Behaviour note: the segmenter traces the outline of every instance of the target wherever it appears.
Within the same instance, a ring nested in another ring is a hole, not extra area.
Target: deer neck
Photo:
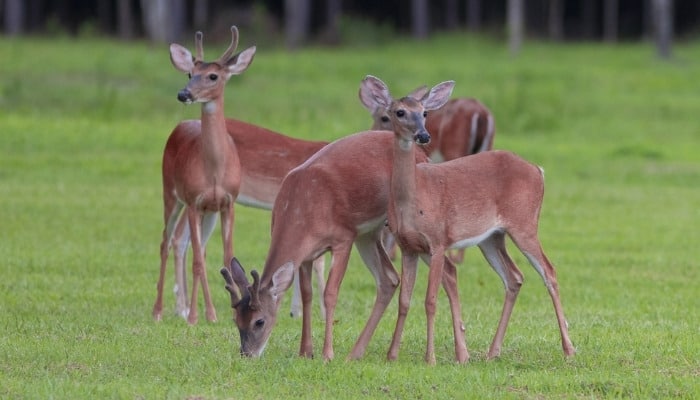
[[[201,136],[202,138],[201,149],[205,167],[208,175],[218,177],[223,174],[226,167],[227,159],[231,154],[233,147],[233,143],[227,132],[225,119],[223,111],[223,98],[219,98],[202,104],[201,117]]]
[[[393,162],[390,186],[391,199],[390,212],[390,218],[394,219],[393,222],[396,230],[400,233],[408,230],[412,230],[415,225],[416,191],[416,181],[415,142],[411,140],[406,140],[402,139],[397,136],[394,141]]]

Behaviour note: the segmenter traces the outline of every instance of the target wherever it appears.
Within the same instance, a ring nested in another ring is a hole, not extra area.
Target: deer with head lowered
[[[430,143],[426,144],[424,148],[432,162],[442,162],[486,151],[492,150],[495,133],[495,127],[493,115],[487,107],[475,98],[460,97],[448,100],[446,104],[439,108],[428,113],[425,122],[425,126],[431,137]],[[372,116],[373,122],[371,130],[392,130],[391,120],[388,113],[388,109],[382,107],[369,110]],[[389,232],[385,231],[386,235],[384,241],[392,260],[395,258],[395,242]],[[464,249],[459,249],[450,253],[451,260],[456,263],[462,263],[464,256]],[[414,98],[422,98],[427,92],[427,87],[421,86],[408,95]]]
[[[271,209],[283,178],[291,169],[299,165],[328,142],[310,141],[291,138],[264,128],[235,119],[224,118],[224,131],[232,140],[239,162],[232,162],[229,166],[231,174],[240,175],[240,185],[236,196],[230,194],[235,202],[247,206],[264,209]],[[176,176],[179,161],[184,157],[198,157],[193,153],[187,156],[187,148],[207,137],[203,132],[205,125],[205,107],[211,107],[203,104],[202,120],[188,120],[180,122],[169,136],[163,156],[163,191],[165,227],[160,248],[161,258],[161,270],[156,301],[153,310],[153,315],[156,320],[162,319],[162,292],[165,269],[171,246],[174,254],[175,274],[176,312],[185,318],[189,317],[192,305],[187,298],[187,281],[185,267],[186,253],[191,240],[189,218],[182,211],[186,205],[177,191]],[[228,51],[215,63],[202,62],[201,32],[194,37],[198,56],[194,58],[180,45],[171,45],[171,59],[175,68],[190,75],[187,91],[192,95],[206,85],[221,91],[219,95],[223,99],[223,92],[227,79],[227,65],[244,61],[231,56],[235,50],[238,31],[232,26],[232,42]],[[314,261],[314,270],[317,275],[321,293],[325,286],[323,258]],[[203,219],[207,223],[201,239],[201,247],[204,247],[214,227],[216,216]],[[248,58],[246,65],[250,64],[255,51],[253,47],[240,54]],[[197,100],[193,97],[192,101],[185,94],[178,99],[186,103]],[[216,108],[223,115],[223,103]],[[216,129],[222,129],[219,122]]]
[[[506,251],[505,236],[509,236],[541,276],[552,300],[560,331],[563,351],[567,357],[576,353],[568,334],[568,329],[560,299],[555,270],[543,251],[538,236],[538,223],[544,190],[543,172],[540,168],[509,152],[501,151],[490,151],[437,164],[415,164],[413,160],[417,143],[428,143],[430,136],[424,125],[426,111],[438,108],[447,101],[455,84],[451,80],[434,86],[427,95],[417,99],[409,96],[398,100],[392,98],[386,85],[376,77],[367,76],[361,84],[361,99],[368,108],[383,108],[388,110],[394,136],[388,223],[402,251],[402,270],[398,318],[389,352],[391,359],[397,356],[404,324],[416,276],[417,260],[421,256],[430,266],[425,304],[427,320],[427,345],[425,359],[427,363],[435,364],[434,341],[434,320],[438,287],[443,273],[445,251],[451,248],[462,248],[477,245],[491,266],[500,276],[505,287],[505,301],[496,333],[488,352],[488,359],[499,356],[507,325],[523,280],[523,275]]]
[[[393,133],[385,131],[367,131],[354,134],[330,143],[288,174],[282,183],[272,211],[271,242],[262,273],[251,271],[253,282],[249,282],[240,263],[235,258],[229,267],[221,270],[229,291],[241,342],[240,351],[243,356],[260,356],[264,350],[276,321],[281,296],[291,283],[294,271],[299,270],[302,302],[302,332],[299,354],[307,358],[313,355],[310,312],[311,294],[310,275],[311,261],[328,251],[332,254],[331,264],[324,294],[326,310],[323,355],[324,361],[334,359],[333,340],[334,313],[340,285],[346,271],[353,242],[376,282],[376,297],[369,319],[347,358],[354,359],[362,357],[367,345],[399,282],[399,277],[385,251],[381,241],[381,233],[385,226],[389,194]],[[446,259],[444,284],[452,309],[457,359],[464,359],[466,353],[456,281],[456,268]],[[429,161],[423,152],[415,152],[413,162],[423,163]]]

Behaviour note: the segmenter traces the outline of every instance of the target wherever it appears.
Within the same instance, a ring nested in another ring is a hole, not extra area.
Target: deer
[[[425,95],[418,99],[408,96],[397,100],[393,99],[387,86],[380,79],[370,75],[362,81],[360,95],[365,106],[388,109],[394,136],[388,219],[388,224],[402,251],[402,271],[399,298],[399,312],[389,351],[389,358],[395,358],[398,354],[403,329],[416,276],[417,262],[419,257],[429,264],[428,287],[424,304],[427,321],[427,342],[425,360],[428,364],[435,364],[434,338],[434,322],[437,292],[445,264],[443,255],[447,249],[478,246],[489,264],[501,277],[505,290],[505,300],[497,329],[486,358],[491,359],[499,356],[508,323],[523,280],[523,275],[505,249],[507,234],[542,278],[553,303],[565,356],[573,356],[575,350],[568,333],[568,327],[560,298],[555,269],[545,254],[538,238],[538,224],[544,193],[544,176],[541,168],[508,151],[488,151],[442,163],[413,163],[417,145],[429,143],[430,136],[425,127],[425,113],[438,108],[448,100],[454,86],[454,81],[446,81],[435,86]]]
[[[261,274],[254,269],[250,273],[253,280],[251,284],[240,262],[234,258],[229,266],[221,269],[234,313],[234,321],[240,333],[240,355],[250,357],[259,357],[265,349],[276,321],[282,295],[292,282],[294,271],[299,271],[302,306],[302,332],[298,354],[303,357],[313,357],[310,307],[312,296],[310,273],[312,260],[327,252],[331,252],[331,264],[324,293],[325,323],[323,358],[326,362],[334,359],[333,336],[334,313],[341,283],[347,268],[353,243],[376,281],[376,295],[370,316],[347,358],[353,361],[362,357],[376,327],[393,296],[399,282],[399,277],[382,245],[381,233],[385,228],[387,214],[393,133],[385,131],[365,131],[344,137],[325,146],[284,178],[272,210],[270,247]],[[466,351],[456,280],[456,268],[446,259],[443,283],[452,309],[456,354],[463,358]],[[415,152],[413,162],[424,163],[429,160],[425,153]]]
[[[232,39],[229,48],[214,62],[203,62],[202,32],[195,33],[196,57],[184,47],[174,43],[170,45],[170,60],[176,69],[189,75],[190,79],[185,88],[178,92],[178,100],[186,104],[201,103],[201,115],[199,123],[188,121],[178,124],[174,130],[183,130],[182,134],[169,137],[164,150],[162,167],[165,227],[161,244],[161,256],[170,244],[171,237],[181,213],[186,214],[193,252],[192,268],[193,278],[190,306],[187,318],[188,323],[195,324],[198,319],[197,306],[198,288],[201,283],[205,304],[207,321],[217,321],[216,313],[209,292],[205,261],[205,245],[216,223],[218,213],[221,220],[221,232],[225,265],[233,258],[233,245],[232,240],[234,216],[233,205],[241,185],[240,161],[235,144],[228,133],[224,116],[224,89],[229,77],[243,73],[253,61],[256,50],[255,45],[234,55],[238,42],[238,29],[232,25],[231,30]],[[159,319],[162,308],[162,294],[166,260],[161,259],[160,275],[157,285],[157,298],[153,311],[154,318]]]
[[[235,145],[240,163],[237,169],[240,174],[240,186],[234,201],[242,205],[262,209],[271,210],[283,178],[293,168],[307,159],[327,143],[322,141],[307,141],[286,136],[268,129],[235,119],[225,118],[225,129]],[[167,142],[163,160],[163,190],[165,225],[161,247],[161,273],[164,274],[171,246],[174,254],[175,274],[176,313],[187,320],[190,310],[190,305],[187,298],[187,283],[185,267],[186,254],[191,238],[188,219],[182,211],[184,205],[178,202],[174,185],[173,173],[177,155],[183,146],[189,146],[196,136],[201,135],[202,124],[200,120],[187,120],[180,123],[171,133]],[[324,266],[323,257],[314,261],[313,269],[316,274],[320,293],[325,289]],[[162,288],[164,275],[161,275],[153,315],[156,320],[162,320]],[[198,50],[198,60],[202,60],[201,47],[201,32],[195,35],[195,43]],[[204,247],[214,225],[211,225],[202,241]],[[294,317],[300,312],[293,302],[291,313]],[[295,288],[294,299],[300,298],[299,290]],[[220,81],[223,97],[223,87],[227,80]],[[185,72],[192,77],[193,71],[189,69]],[[321,314],[326,313],[321,302]],[[175,47],[177,51],[181,51],[180,47]]]
[[[490,110],[482,103],[474,98],[463,97],[451,99],[439,109],[429,112],[424,125],[431,136],[431,142],[425,145],[425,150],[429,155],[432,162],[449,161],[453,159],[478,153],[492,150],[495,133],[494,119]],[[386,108],[369,109],[373,121],[371,129],[376,130],[392,130],[391,121]],[[388,229],[385,233],[384,241],[392,261],[396,258],[396,244]],[[449,253],[449,256],[454,263],[461,263],[464,258],[464,248]],[[421,86],[408,95],[414,98],[422,98],[427,92],[427,86]]]

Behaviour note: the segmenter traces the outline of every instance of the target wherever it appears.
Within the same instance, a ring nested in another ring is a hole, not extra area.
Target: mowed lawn
[[[170,65],[167,46],[69,38],[0,39],[0,229],[0,398],[253,399],[304,398],[696,398],[700,396],[700,324],[698,228],[700,215],[700,43],[679,43],[670,62],[656,60],[650,44],[568,44],[526,43],[519,58],[509,56],[503,43],[466,35],[450,35],[419,43],[402,41],[376,47],[312,48],[291,54],[261,45],[250,69],[228,83],[225,114],[300,138],[329,141],[368,128],[371,119],[356,97],[360,81],[367,73],[381,77],[398,97],[421,85],[456,80],[455,96],[476,96],[494,112],[497,128],[495,148],[512,150],[545,168],[547,185],[539,232],[546,252],[556,266],[563,303],[577,355],[564,359],[551,301],[537,273],[513,247],[513,255],[526,277],[508,329],[501,358],[491,361],[484,359],[503,305],[503,285],[476,249],[470,249],[459,270],[460,294],[471,362],[455,365],[447,299],[440,293],[436,336],[437,366],[424,365],[425,323],[423,303],[428,268],[421,267],[398,362],[385,361],[397,310],[393,301],[361,361],[344,360],[364,325],[374,299],[374,281],[354,251],[341,291],[334,323],[336,359],[327,364],[320,358],[324,326],[314,297],[314,360],[299,359],[300,320],[287,317],[290,295],[286,296],[266,352],[259,360],[239,358],[239,340],[219,271],[222,255],[218,232],[208,245],[208,274],[220,321],[189,326],[174,314],[173,275],[169,269],[163,322],[157,323],[150,318],[158,272],[162,217],[160,165],[163,145],[178,120],[199,117],[199,106],[182,106],[175,98],[187,79]],[[269,245],[269,212],[236,206],[235,253],[247,269],[262,269]],[[205,59],[217,58],[226,43],[209,43],[205,32]],[[241,49],[255,43],[241,30]]]

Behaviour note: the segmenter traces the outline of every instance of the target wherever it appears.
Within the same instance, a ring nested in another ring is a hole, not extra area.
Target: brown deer
[[[442,162],[477,153],[492,150],[495,133],[495,128],[493,115],[487,107],[474,98],[457,98],[450,100],[441,107],[428,113],[425,122],[425,126],[431,136],[431,141],[425,146],[425,150],[429,155],[432,162]],[[391,121],[386,108],[369,109],[373,119],[372,130],[392,130]],[[395,260],[396,245],[390,232],[386,231],[384,241],[391,259]],[[450,259],[456,263],[461,263],[464,258],[464,248],[450,252]],[[423,85],[408,95],[414,98],[422,98],[427,92],[427,88]]]
[[[271,210],[283,178],[293,168],[299,165],[327,143],[319,141],[308,141],[292,138],[255,125],[234,119],[225,118],[225,127],[228,134],[233,139],[240,162],[240,186],[235,202],[247,206]],[[187,319],[190,310],[187,295],[187,283],[185,267],[186,253],[190,243],[190,230],[187,217],[182,212],[183,205],[178,203],[172,176],[174,170],[175,158],[181,147],[189,144],[195,136],[200,135],[202,125],[200,120],[188,120],[180,123],[172,132],[168,140],[163,161],[163,190],[166,224],[161,250],[161,270],[163,274],[171,246],[173,247],[176,282],[175,288],[176,298],[176,312]],[[320,293],[325,287],[323,257],[315,260],[313,269],[316,273]],[[159,283],[158,297],[152,313],[158,321],[162,316],[162,283]],[[195,38],[196,45],[201,47],[201,38],[198,34]],[[211,232],[210,228],[203,239],[205,244]],[[292,315],[299,313],[293,306]],[[295,290],[295,298],[299,297],[298,290]],[[322,313],[326,312],[321,304]]]
[[[187,216],[193,252],[193,281],[190,308],[187,319],[190,324],[197,323],[197,291],[201,282],[206,308],[206,316],[209,321],[216,321],[216,313],[209,294],[205,263],[205,244],[215,225],[218,213],[221,218],[221,227],[225,264],[229,263],[233,256],[232,235],[234,218],[233,204],[238,194],[241,183],[240,161],[234,142],[228,133],[224,116],[224,87],[230,77],[246,70],[252,61],[256,50],[254,46],[234,55],[238,41],[238,29],[233,25],[231,44],[219,59],[213,62],[203,62],[202,33],[198,31],[195,36],[196,57],[179,44],[170,44],[170,56],[173,67],[191,76],[187,86],[178,92],[178,100],[186,104],[201,103],[201,118],[199,122],[185,121],[174,128],[184,132],[170,137],[166,144],[162,165],[165,227],[161,244],[161,256],[170,244],[171,236],[183,209]],[[162,310],[162,293],[166,260],[161,259],[160,273],[157,287],[158,293],[153,312],[154,318],[160,319]]]
[[[427,320],[427,345],[425,360],[431,364],[435,364],[434,341],[434,319],[438,286],[442,278],[445,251],[450,248],[462,248],[477,245],[491,266],[500,275],[505,287],[505,301],[496,333],[488,353],[490,359],[499,356],[507,325],[524,276],[506,252],[505,238],[507,234],[542,277],[552,300],[559,326],[564,354],[571,357],[574,353],[560,299],[555,269],[545,255],[538,238],[538,223],[544,190],[543,172],[540,168],[509,152],[499,151],[485,152],[439,164],[424,163],[415,165],[416,142],[426,144],[431,138],[424,125],[426,111],[437,109],[447,101],[454,85],[451,80],[434,86],[428,94],[418,99],[409,96],[398,100],[392,98],[386,85],[376,77],[368,76],[361,83],[361,97],[365,105],[388,110],[395,136],[394,140],[388,216],[389,226],[402,251],[402,272],[398,319],[389,352],[391,358],[397,356],[415,278],[418,257],[424,258],[430,267],[425,305]]]
[[[333,319],[340,284],[345,273],[353,242],[377,283],[375,303],[365,327],[347,358],[354,359],[361,358],[369,341],[399,282],[399,278],[386,253],[379,237],[385,225],[388,202],[393,133],[384,131],[369,131],[355,134],[330,143],[285,177],[272,210],[271,244],[262,273],[252,270],[253,284],[249,283],[240,264],[234,259],[230,268],[222,268],[221,272],[226,282],[241,340],[240,353],[246,356],[259,356],[264,350],[276,321],[281,296],[291,283],[294,270],[299,270],[302,299],[302,333],[299,354],[306,357],[312,357],[310,302],[311,298],[310,271],[312,261],[326,252],[332,252],[331,265],[324,295],[326,309],[323,359],[328,360],[334,359],[333,340]],[[463,358],[466,351],[456,286],[456,268],[446,260],[445,288],[453,311],[456,353]],[[413,162],[427,162],[427,155],[416,151]]]

